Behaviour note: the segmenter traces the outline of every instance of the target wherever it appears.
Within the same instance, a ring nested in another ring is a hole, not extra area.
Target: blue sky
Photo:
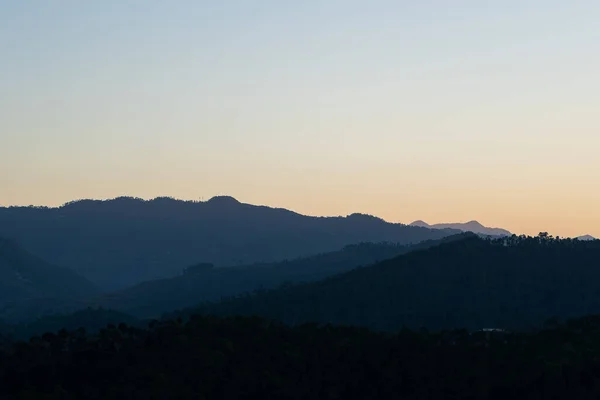
[[[192,199],[227,193],[247,202],[274,205],[316,215],[338,215],[361,211],[404,223],[418,218],[431,222],[478,220],[518,232],[535,233],[544,230],[563,235],[590,233],[600,236],[600,112],[600,3],[593,1],[367,1],[158,1],[154,0],[52,1],[19,0],[0,4],[0,204],[59,204],[77,198],[108,198],[126,194],[148,198],[163,195]]]

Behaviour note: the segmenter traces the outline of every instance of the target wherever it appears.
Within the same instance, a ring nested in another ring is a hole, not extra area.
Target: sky
[[[215,195],[231,195],[244,202],[282,207],[312,215],[344,215],[360,211],[405,224],[419,218],[431,223],[475,220],[519,233],[536,234],[541,231],[563,236],[590,234],[600,237],[600,7],[598,0],[424,0],[420,1],[386,0],[230,0],[215,1],[101,0],[9,0],[0,2],[0,205],[59,205],[73,199],[170,196],[183,199],[207,199]]]

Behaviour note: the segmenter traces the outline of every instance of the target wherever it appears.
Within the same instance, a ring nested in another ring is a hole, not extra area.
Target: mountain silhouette
[[[24,250],[11,240],[0,238],[0,309],[10,308],[10,302],[19,301],[42,301],[46,298],[78,298],[93,295],[96,289],[90,282],[68,269],[55,266],[48,263]]]
[[[504,236],[509,236],[513,234],[506,230],[499,228],[492,228],[486,227],[477,221],[473,220],[465,223],[442,223],[438,224],[430,225],[425,222],[421,220],[417,220],[410,224],[410,226],[414,226],[433,229],[452,229],[459,230],[465,232],[471,232],[482,235],[489,236],[495,236],[499,237]]]
[[[566,319],[600,312],[600,243],[567,239],[512,237],[493,241],[473,236],[464,239],[413,252],[367,267],[354,270],[322,281],[275,290],[213,304],[206,304],[192,312],[222,315],[258,315],[282,320],[294,324],[312,321],[316,322],[366,326],[377,329],[396,330],[403,327],[436,329],[457,328],[481,329],[492,327],[514,329],[538,326],[550,318]]]
[[[314,217],[301,215],[289,210],[244,204],[231,197],[219,196],[205,202],[183,201],[165,197],[148,200],[126,197],[103,201],[97,200],[74,201],[57,208],[33,207],[16,207],[0,208],[0,234],[14,238],[36,254],[53,263],[71,268],[105,290],[119,289],[147,280],[172,277],[180,274],[182,269],[201,260],[212,263],[217,267],[241,265],[257,262],[271,262],[338,250],[346,245],[364,242],[388,242],[407,244],[442,238],[460,232],[456,230],[435,230],[385,222],[379,218],[358,214],[345,217]]]

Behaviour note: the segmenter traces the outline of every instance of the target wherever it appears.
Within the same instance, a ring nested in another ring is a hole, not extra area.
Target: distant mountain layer
[[[430,225],[423,221],[419,220],[414,222],[409,225],[414,226],[427,228],[434,229],[452,229],[459,230],[465,232],[472,232],[478,234],[489,236],[509,236],[513,234],[506,230],[499,228],[492,228],[486,227],[476,221],[472,221],[465,223],[446,223],[436,224]]]
[[[22,249],[11,240],[0,238],[0,311],[10,307],[10,302],[17,301],[32,301],[49,297],[76,298],[93,295],[96,289],[90,282],[68,269],[55,266],[48,263]]]
[[[257,262],[271,262],[338,250],[346,245],[364,242],[388,242],[407,244],[438,239],[461,232],[454,230],[435,230],[390,223],[368,215],[356,214],[345,217],[313,217],[301,215],[288,210],[243,204],[230,197],[217,197],[205,202],[186,202],[163,197],[148,201],[132,198],[120,198],[106,201],[86,200],[69,203],[59,208],[19,207],[0,208],[0,235],[16,239],[28,249],[50,262],[70,268],[106,290],[123,288],[146,280],[172,277],[180,274],[183,268],[199,261],[205,261],[220,266],[242,265]]]
[[[432,329],[455,328],[522,328],[538,326],[554,316],[562,319],[600,313],[600,242],[589,242],[540,238],[512,238],[494,241],[471,237],[466,239],[406,254],[368,267],[357,269],[319,282],[281,289],[215,304],[208,304],[192,311],[220,315],[257,315],[279,319],[293,324],[311,321],[349,325],[360,325],[378,329],[396,330],[406,326],[414,328],[425,327]]]
[[[576,238],[577,240],[586,241],[590,241],[597,240],[596,238],[590,235],[583,235],[585,236],[580,236]]]

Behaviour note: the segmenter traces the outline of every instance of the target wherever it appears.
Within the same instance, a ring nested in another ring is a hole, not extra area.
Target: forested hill
[[[93,295],[96,291],[95,287],[87,280],[68,269],[52,265],[24,250],[13,241],[0,237],[0,309],[8,308],[11,301],[23,301],[41,299],[49,297],[58,297],[70,299]]]
[[[515,237],[493,241],[473,237],[421,251],[414,252],[368,267],[355,270],[320,282],[276,290],[214,304],[208,304],[193,311],[223,315],[261,315],[293,323],[313,321],[365,326],[378,329],[393,330],[406,326],[417,328],[520,328],[538,325],[552,317],[566,318],[600,312],[600,241],[557,240],[545,235],[540,237]]]
[[[355,214],[345,217],[308,217],[291,211],[241,203],[231,197],[217,197],[205,202],[187,202],[166,198],[159,198],[149,201],[132,198],[122,198],[106,201],[83,200],[70,203],[58,208],[20,207],[0,208],[0,234],[16,239],[29,250],[50,262],[71,268],[105,289],[119,289],[147,280],[177,276],[184,267],[202,260],[221,266],[241,265],[256,262],[271,262],[338,250],[346,245],[364,242],[388,242],[407,244],[440,238],[461,232],[450,230],[436,230],[389,223],[369,215]]]
[[[216,301],[222,298],[251,292],[255,290],[275,288],[283,284],[316,281],[360,267],[369,265],[410,252],[462,239],[471,235],[467,233],[448,237],[438,240],[425,241],[412,246],[387,243],[363,243],[346,246],[341,250],[298,259],[262,264],[254,264],[236,267],[218,268],[206,263],[191,266],[179,277],[150,281],[119,291],[105,295],[98,304],[102,306],[123,311],[141,317],[157,317],[165,312],[196,305],[204,301]]]

